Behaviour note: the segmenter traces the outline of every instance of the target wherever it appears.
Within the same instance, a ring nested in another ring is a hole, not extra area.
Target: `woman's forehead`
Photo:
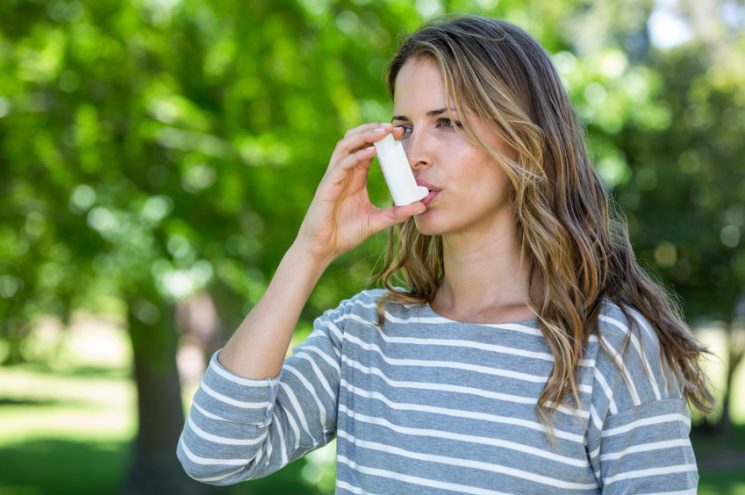
[[[411,58],[404,64],[396,77],[394,99],[394,113],[420,113],[425,114],[432,110],[446,107],[445,89],[439,67],[432,60],[421,58]]]

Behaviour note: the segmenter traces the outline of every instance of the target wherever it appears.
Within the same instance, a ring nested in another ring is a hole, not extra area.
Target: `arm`
[[[660,356],[659,342],[656,333],[647,320],[630,308],[633,323],[629,322],[617,306],[609,306],[603,313],[596,343],[602,342],[606,348],[595,354],[596,367],[594,374],[596,380],[592,397],[593,417],[589,424],[586,440],[588,457],[604,494],[636,493],[641,494],[668,493],[695,494],[698,478],[696,462],[689,438],[690,416],[677,379],[666,367]]]
[[[339,307],[327,311],[314,321],[314,330],[305,342],[296,348],[293,356],[284,361],[280,376],[264,379],[252,379],[239,376],[224,367],[218,359],[222,351],[215,352],[196,394],[178,446],[178,456],[190,476],[205,483],[227,485],[268,475],[311,450],[327,443],[335,435],[341,339],[343,326],[335,324],[354,306],[353,301],[344,301]]]
[[[598,460],[604,494],[638,493],[642,494],[665,493],[695,494],[697,490],[698,474],[694,453],[689,439],[690,419],[686,404],[682,399],[667,399],[644,404],[608,417],[600,437]]]
[[[283,259],[266,292],[229,340],[219,358],[221,364],[238,375],[259,379],[276,376],[279,372],[300,313],[320,277],[333,259],[357,246],[370,236],[384,229],[404,221],[413,215],[423,212],[427,208],[420,202],[395,208],[379,209],[370,203],[366,188],[368,171],[375,149],[371,144],[390,132],[399,136],[403,131],[387,125],[367,124],[352,130],[337,144],[325,175],[318,188],[295,241]]]
[[[221,351],[218,362],[237,375],[257,379],[276,377],[279,373],[293,333],[299,319],[301,312],[313,289],[330,262],[326,259],[313,259],[301,245],[294,244],[287,252],[281,261],[266,291]]]
[[[390,126],[365,125],[353,130],[337,145],[326,173],[318,188],[294,243],[285,255],[265,293],[222,350],[214,355],[197,392],[178,445],[177,454],[187,474],[206,483],[222,485],[268,475],[312,449],[329,441],[335,432],[338,385],[338,333],[332,322],[350,305],[343,305],[316,321],[316,329],[302,352],[284,361],[292,333],[310,293],[326,268],[337,256],[354,248],[370,236],[423,211],[425,207],[421,202],[399,207],[379,209],[370,203],[366,188],[368,169],[375,149],[369,145],[391,131]]]

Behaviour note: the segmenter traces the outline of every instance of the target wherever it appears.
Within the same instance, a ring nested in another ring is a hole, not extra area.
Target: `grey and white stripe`
[[[226,485],[269,475],[306,453],[337,438],[337,494],[432,494],[581,493],[695,493],[699,475],[689,440],[690,416],[674,380],[667,381],[659,356],[659,345],[650,324],[631,307],[635,323],[627,346],[623,346],[630,327],[619,308],[606,300],[599,321],[600,333],[589,340],[578,374],[580,404],[562,403],[546,425],[536,410],[537,400],[552,369],[554,359],[535,321],[501,324],[471,324],[452,321],[423,306],[386,303],[384,325],[377,327],[376,303],[384,290],[365,290],[315,319],[313,331],[287,360],[280,375],[259,381],[237,376],[219,364],[219,351],[213,356],[194,399],[176,451],[188,475],[207,484]]]

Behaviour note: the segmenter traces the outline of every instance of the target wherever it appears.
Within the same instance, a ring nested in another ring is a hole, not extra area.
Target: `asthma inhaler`
[[[430,193],[426,187],[417,185],[402,145],[399,141],[395,140],[392,134],[388,134],[381,140],[374,143],[378,160],[395,205],[402,206],[421,200]]]

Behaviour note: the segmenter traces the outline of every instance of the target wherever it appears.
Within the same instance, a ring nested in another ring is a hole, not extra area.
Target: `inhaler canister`
[[[395,140],[392,134],[388,134],[381,140],[374,143],[378,160],[395,205],[401,206],[421,200],[430,193],[426,187],[417,185],[402,145],[399,141]]]

